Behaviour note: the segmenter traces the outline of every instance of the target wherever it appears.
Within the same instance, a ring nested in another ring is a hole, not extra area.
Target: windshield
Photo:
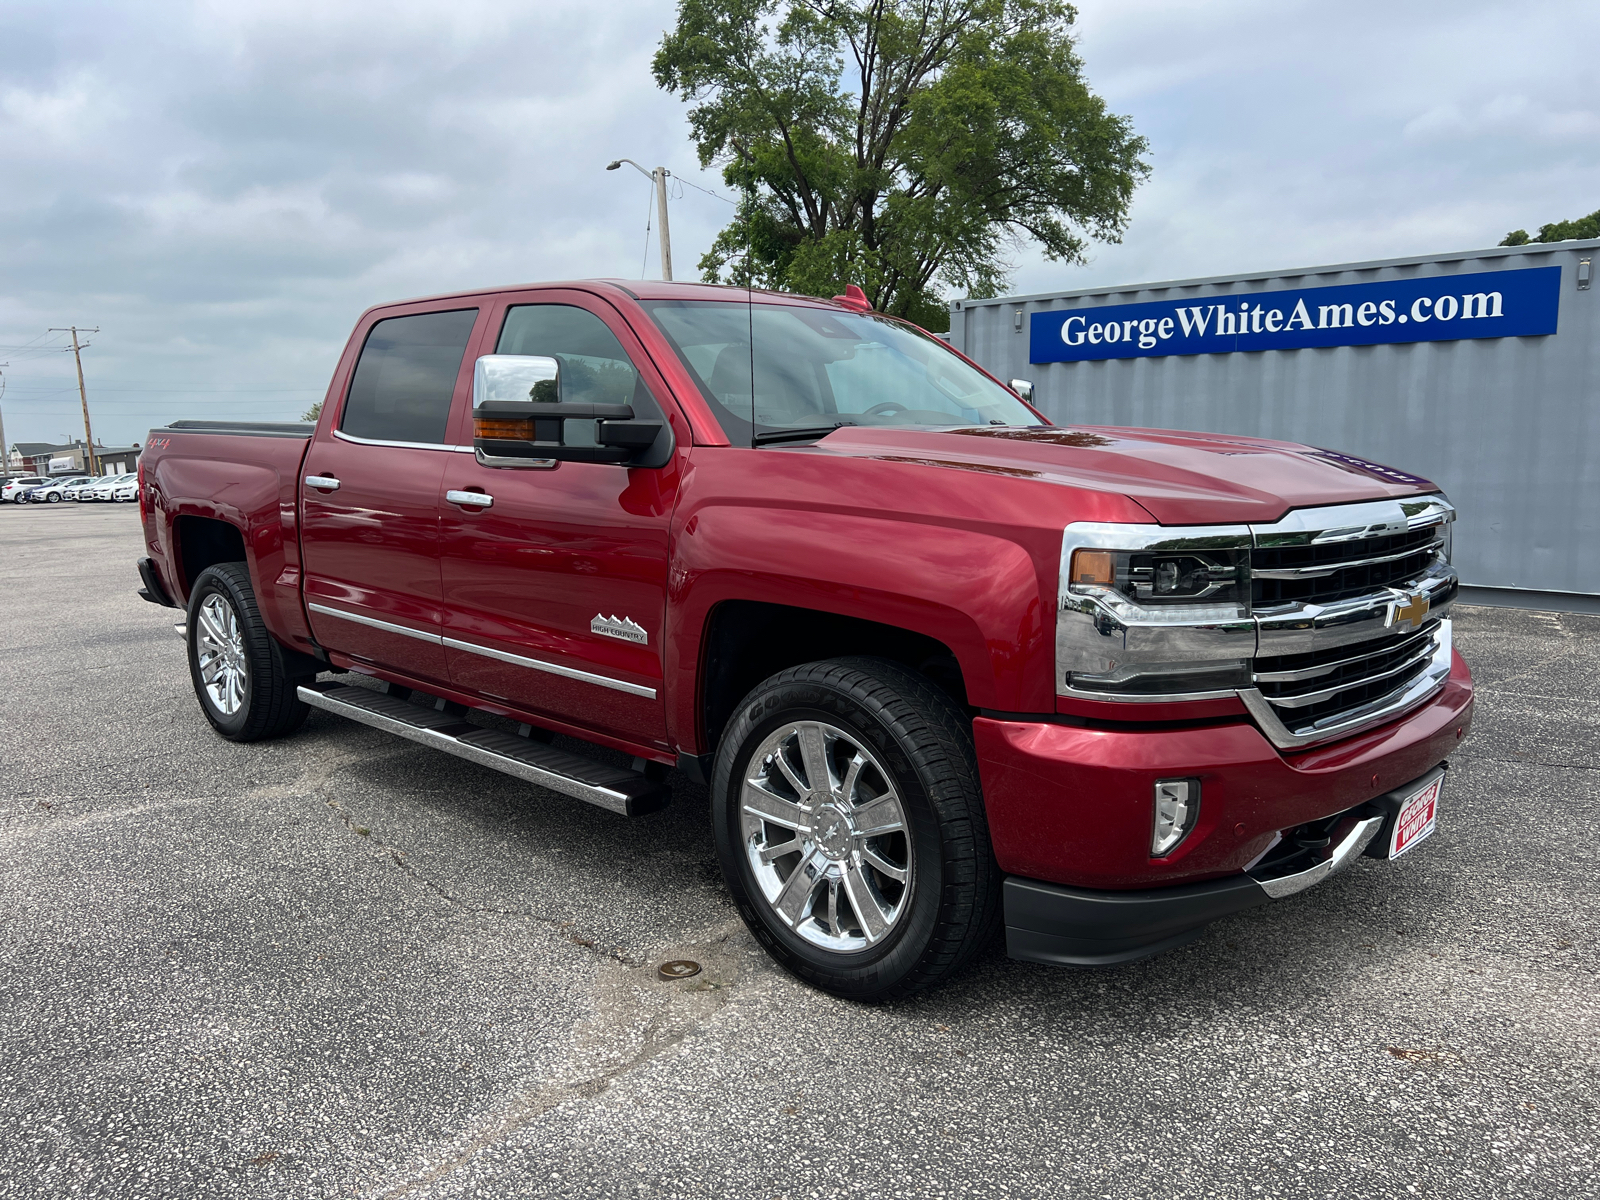
[[[802,306],[716,301],[658,301],[644,305],[675,348],[734,444],[749,444],[842,425],[958,427],[980,425],[1038,426],[1042,421],[1006,389],[976,370],[932,337],[881,316]]]

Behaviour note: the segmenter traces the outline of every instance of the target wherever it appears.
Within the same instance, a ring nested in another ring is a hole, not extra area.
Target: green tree
[[[319,400],[307,409],[301,416],[302,421],[314,423],[318,421],[322,410],[324,401]]]
[[[1532,237],[1524,230],[1519,229],[1508,233],[1499,245],[1506,246],[1518,246],[1533,243],[1544,243],[1571,240],[1600,238],[1600,209],[1591,214],[1571,220],[1549,223],[1541,226],[1537,235]]]
[[[942,330],[949,326],[939,284],[975,297],[996,296],[1009,280],[1008,253],[1031,239],[1053,260],[1082,263],[1090,240],[1120,241],[1134,189],[1149,173],[1146,141],[1089,89],[1071,33],[1076,10],[1063,0],[679,0],[676,27],[665,36],[653,62],[658,85],[692,103],[688,117],[702,166],[721,165],[725,181],[744,196],[738,212],[699,263],[703,278],[828,296],[855,282],[878,309]]]

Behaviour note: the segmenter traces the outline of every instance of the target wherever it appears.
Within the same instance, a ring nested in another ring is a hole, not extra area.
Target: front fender
[[[1048,711],[1052,704],[1051,649],[1052,596],[1041,585],[1034,562],[1024,547],[988,533],[854,514],[774,507],[717,506],[702,509],[678,532],[670,581],[666,640],[669,719],[680,745],[699,744],[695,686],[711,610],[727,600],[757,601],[804,608],[896,626],[934,639],[947,646],[960,664],[971,705],[1009,711]]]

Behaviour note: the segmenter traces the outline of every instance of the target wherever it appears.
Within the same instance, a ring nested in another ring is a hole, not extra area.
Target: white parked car
[[[30,503],[58,503],[65,498],[68,488],[92,482],[92,476],[78,476],[54,480],[41,487],[36,488],[27,494]]]
[[[125,475],[115,486],[112,496],[113,501],[120,502],[129,502],[137,500],[138,494],[138,484],[136,475]]]
[[[116,498],[114,494],[118,486],[127,481],[136,480],[136,475],[128,474],[109,477],[101,481],[87,493],[86,498],[97,501],[110,501]]]
[[[68,485],[63,491],[63,499],[77,501],[84,501],[90,498],[89,494],[94,488],[107,481],[108,476],[90,477],[80,482]]]
[[[8,502],[19,502],[19,493],[49,483],[48,479],[43,476],[20,476],[8,480],[0,490],[0,500]]]

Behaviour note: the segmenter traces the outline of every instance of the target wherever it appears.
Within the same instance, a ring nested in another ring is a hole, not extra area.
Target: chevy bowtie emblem
[[[1387,626],[1399,632],[1405,632],[1419,628],[1430,611],[1431,602],[1427,594],[1422,592],[1411,592],[1389,602]]]
[[[648,644],[648,633],[644,628],[630,618],[598,614],[592,619],[590,628],[593,633],[641,644]]]

